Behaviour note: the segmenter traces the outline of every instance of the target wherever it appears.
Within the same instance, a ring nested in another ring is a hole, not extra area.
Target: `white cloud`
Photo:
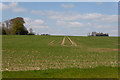
[[[108,29],[114,26],[106,25],[97,25],[93,27],[96,27],[94,28],[104,29],[104,28]]]
[[[34,19],[34,23],[44,24],[44,21],[40,19],[36,19],[35,21]]]
[[[71,21],[56,21],[56,25],[62,27],[66,27],[70,28],[81,27],[90,26],[92,24],[90,23],[84,23]]]
[[[38,10],[32,10],[31,13],[36,14],[44,15],[46,14],[42,11]]]
[[[2,3],[0,3],[0,10],[2,10]]]
[[[118,16],[116,15],[108,15],[97,13],[89,13],[91,14],[86,14],[82,15],[82,19],[89,20],[91,20],[95,22],[105,22],[106,24],[106,22],[110,23],[115,22],[117,23],[118,19]]]
[[[26,18],[23,19],[28,22],[31,21],[31,18],[26,17]]]
[[[5,9],[9,9],[9,7],[8,6],[3,4],[4,3],[0,3],[0,10]]]
[[[11,2],[13,3],[6,4],[0,3],[0,6],[2,6],[2,8],[0,8],[2,10],[6,10],[10,9],[14,12],[23,12],[27,11],[26,8],[25,8],[18,6],[18,3],[16,2]]]
[[[1,5],[3,10],[11,9],[12,7],[12,9],[18,6],[18,3],[14,2],[14,3],[5,4],[1,3],[0,5]]]
[[[31,13],[33,14],[37,14],[45,16],[49,19],[60,20],[67,20],[65,21],[69,20],[67,21],[72,20],[76,20],[80,18],[80,15],[79,14],[75,15],[74,14],[73,12],[68,12],[66,11],[60,12],[49,10],[32,10]]]
[[[12,2],[14,3],[10,3],[8,4],[9,8],[13,8],[18,6],[18,3],[16,2]]]
[[[24,19],[26,23],[24,24],[30,28],[36,29],[37,27],[37,29],[42,28],[48,28],[47,24],[42,20],[41,19],[37,19],[33,20],[30,18],[24,18]]]
[[[117,34],[118,30],[112,30],[112,32],[116,32]]]
[[[83,14],[70,12],[65,11],[67,12],[63,11],[65,12],[60,12],[48,10],[49,11],[45,10],[44,11],[38,10],[32,10],[31,12],[34,14],[44,15],[45,16],[49,19],[56,20],[68,21],[83,20],[87,20],[95,22],[100,22],[104,23],[102,22],[107,23],[117,23],[118,19],[118,16],[116,15],[110,15],[98,13],[91,13]]]
[[[84,14],[69,12],[66,11],[65,13],[65,11],[63,12],[54,11],[48,10],[49,11],[45,10],[43,11],[39,10],[35,11],[35,10],[31,12],[34,14],[38,14],[43,16],[47,18],[46,19],[54,20],[56,23],[55,22],[56,26],[61,27],[66,27],[70,28],[79,27],[89,27],[97,30],[98,29],[112,29],[116,26],[112,26],[116,24],[117,24],[118,16],[116,15],[110,15],[98,13],[90,13]],[[82,23],[83,22],[85,23]]]
[[[116,29],[112,30],[109,32],[111,36],[120,36],[118,33],[118,30],[114,30]]]
[[[20,7],[16,7],[18,8],[14,8],[13,11],[14,12],[25,12],[26,10],[27,9]]]
[[[98,19],[94,20],[94,21],[98,22],[102,22],[113,23],[117,23],[118,21],[118,15],[104,15]]]
[[[37,29],[44,28],[48,28],[48,26],[46,25],[37,25],[37,24],[31,27]]]
[[[100,5],[104,4],[101,0],[100,2],[95,2],[98,4],[96,5]]]
[[[61,7],[68,9],[74,8],[74,5],[72,4],[61,4]]]
[[[69,14],[71,15],[67,14],[69,15],[64,14],[60,15],[54,15],[48,16],[49,19],[60,20],[66,21],[79,20],[87,20],[95,22],[100,22],[104,23],[102,22],[107,23],[117,23],[118,19],[118,16],[116,15],[106,15],[98,13],[91,13],[87,14],[82,14],[84,15],[78,14]]]
[[[65,11],[61,12],[49,10],[32,10],[31,13],[33,14],[37,14],[45,16],[49,19],[60,20],[69,20],[67,21],[72,20],[76,20],[80,18],[80,15],[79,14],[75,15],[77,14],[74,15],[74,13],[69,11]]]
[[[1,9],[6,10],[12,8],[13,8],[18,4],[16,3],[9,3],[8,5],[1,3],[0,4],[0,10],[3,10]]]
[[[49,10],[32,10],[31,13],[36,14],[49,16],[54,15],[64,15],[66,13],[64,12],[60,12]]]
[[[117,34],[118,36],[118,30],[111,30],[111,34]]]
[[[82,15],[82,19],[86,19],[87,20],[92,19],[90,20],[94,19],[97,19],[103,16],[101,15],[103,14],[95,13],[87,13],[89,14],[84,14]]]
[[[47,17],[50,19],[60,20],[67,21],[77,20],[80,19],[81,15],[77,14],[78,15],[54,15]]]

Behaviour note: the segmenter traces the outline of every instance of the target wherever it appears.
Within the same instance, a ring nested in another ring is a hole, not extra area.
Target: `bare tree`
[[[31,27],[29,30],[30,33],[33,33],[33,29]]]

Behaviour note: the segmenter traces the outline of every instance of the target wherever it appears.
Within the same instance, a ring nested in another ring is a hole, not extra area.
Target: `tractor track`
[[[53,45],[53,42],[56,40],[52,40],[48,45]]]
[[[64,46],[65,40],[66,37],[64,37],[62,42],[61,45]]]
[[[67,36],[67,37],[72,44],[71,46],[76,46],[78,45],[74,42]]]
[[[59,43],[61,42],[61,46],[77,46],[77,44],[71,40],[71,38],[67,36],[64,36],[62,42],[60,41],[56,43],[60,44]],[[68,39],[71,44],[72,45],[65,45],[65,40],[67,39],[68,37]],[[55,44],[53,43],[57,40],[53,40],[47,45],[51,45],[51,46]]]
[[[62,46],[66,46],[68,45],[64,45],[66,37],[67,37],[69,41],[70,41],[72,45],[70,46],[77,46],[77,44],[71,40],[68,36],[65,36],[63,39],[62,43],[61,44]]]

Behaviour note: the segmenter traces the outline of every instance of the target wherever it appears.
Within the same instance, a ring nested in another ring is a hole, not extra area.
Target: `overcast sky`
[[[71,3],[65,2],[23,2],[11,3],[7,3],[3,2],[5,3],[0,3],[0,6],[2,6],[2,19],[3,21],[8,20],[12,18],[19,17],[23,17],[26,23],[25,22],[25,27],[26,25],[27,29],[32,28],[38,34],[45,33],[54,34],[71,35],[78,36],[87,35],[87,33],[89,33],[93,31],[99,32],[108,33],[112,36],[117,36],[118,32],[118,27],[117,23],[118,17],[117,18],[118,10],[118,3],[116,2],[69,2]]]

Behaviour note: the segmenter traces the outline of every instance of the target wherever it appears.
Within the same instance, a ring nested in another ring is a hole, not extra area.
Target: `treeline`
[[[1,33],[0,34],[5,35],[34,35],[35,33],[34,34],[32,28],[29,29],[29,32],[27,29],[24,25],[25,22],[23,18],[21,17],[17,17],[9,20],[7,20],[1,23],[1,25],[0,29]]]
[[[108,35],[110,34],[106,33],[98,32],[100,33],[94,32],[90,33],[88,33],[88,36],[110,36]]]

